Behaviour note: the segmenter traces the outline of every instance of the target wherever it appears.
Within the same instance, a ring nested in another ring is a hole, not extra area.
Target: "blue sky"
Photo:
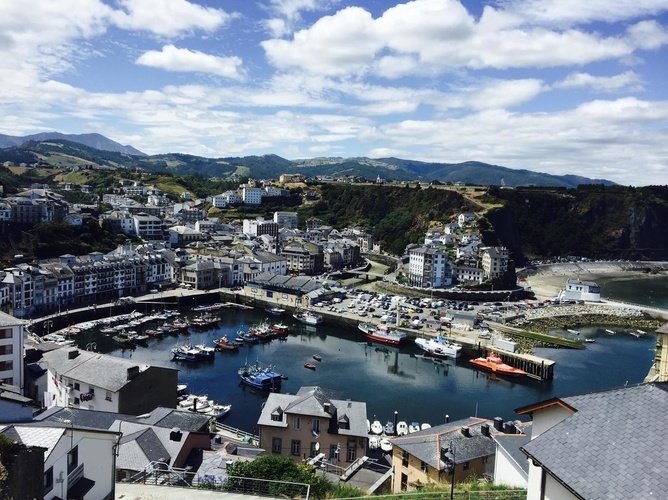
[[[392,156],[428,161],[453,162],[472,160],[557,174],[571,173],[636,185],[668,183],[668,0],[512,0],[478,1],[434,0],[395,1],[299,0],[32,0],[28,2],[0,0],[0,133],[19,135],[51,130],[73,133],[98,132],[148,153],[182,152],[213,157],[273,153],[292,159],[322,156]]]

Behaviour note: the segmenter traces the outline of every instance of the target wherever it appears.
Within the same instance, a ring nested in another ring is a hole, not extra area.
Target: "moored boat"
[[[384,433],[389,436],[394,435],[395,433],[395,428],[394,423],[392,420],[388,420],[384,428]]]
[[[404,421],[399,421],[397,424],[396,429],[396,433],[398,436],[402,436],[408,434],[408,424]]]
[[[196,362],[202,360],[199,354],[199,350],[193,348],[187,345],[173,347],[171,351],[173,361],[177,361]]]
[[[216,346],[219,350],[236,351],[239,349],[239,345],[234,342],[230,342],[226,336],[222,337],[214,340]]]
[[[304,362],[304,367],[311,370],[316,370],[316,365],[312,363],[308,362],[306,362],[305,364]]]
[[[390,440],[386,438],[382,438],[379,442],[380,449],[384,452],[388,453],[392,451],[392,444]]]
[[[515,376],[519,377],[527,375],[526,371],[516,368],[504,363],[501,358],[495,355],[488,355],[490,356],[476,358],[470,360],[470,363],[477,367],[497,374],[509,376]]]
[[[239,368],[238,374],[242,382],[253,387],[264,390],[272,390],[279,389],[282,381],[283,377],[280,373],[276,372],[270,367],[264,367],[258,362],[255,363],[247,364]]]
[[[276,336],[286,336],[288,333],[288,326],[284,324],[280,323],[279,323],[272,325],[271,329],[272,333]]]
[[[586,343],[594,343],[595,341],[595,339],[591,338],[585,338],[584,341]]]
[[[316,354],[314,356],[313,354],[313,359],[319,362],[323,361],[322,360],[322,357],[320,355]]]
[[[315,326],[320,324],[324,321],[322,315],[309,311],[302,311],[300,312],[295,312],[293,315],[294,318],[303,323],[309,325]]]
[[[275,316],[281,316],[286,312],[285,309],[280,308],[276,307],[271,307],[273,308],[269,308],[265,309],[266,312]]]
[[[193,328],[204,329],[213,327],[217,325],[220,320],[219,316],[206,315],[200,318],[196,318],[191,321],[191,325]]]
[[[376,420],[374,420],[371,424],[370,428],[370,432],[377,435],[382,434],[383,430],[383,427],[380,421]]]
[[[360,323],[357,328],[362,331],[368,339],[377,342],[390,345],[399,345],[405,340],[407,336],[405,332],[394,329],[384,325],[375,325],[371,323]]]
[[[444,336],[440,335],[438,337],[426,339],[424,338],[416,338],[415,341],[416,345],[424,351],[428,355],[439,357],[445,357],[456,358],[460,356],[462,349],[461,345],[452,342]]]
[[[414,433],[420,431],[420,424],[417,422],[413,421],[408,427],[408,432],[410,433]]]

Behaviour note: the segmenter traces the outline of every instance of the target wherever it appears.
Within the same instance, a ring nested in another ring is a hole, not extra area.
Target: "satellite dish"
[[[315,444],[315,448],[314,446],[316,452],[318,452],[320,448],[320,445],[317,441]]]

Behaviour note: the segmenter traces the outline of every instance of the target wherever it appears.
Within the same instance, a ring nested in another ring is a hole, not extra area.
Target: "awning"
[[[73,485],[68,490],[67,496],[68,500],[83,500],[85,495],[92,489],[96,481],[83,477]]]

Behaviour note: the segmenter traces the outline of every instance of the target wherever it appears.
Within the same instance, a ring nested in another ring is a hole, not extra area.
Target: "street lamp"
[[[448,450],[445,452],[444,456],[446,463],[446,469],[451,475],[451,481],[450,500],[454,499],[455,470],[456,466],[455,450],[452,443],[450,441]]]

